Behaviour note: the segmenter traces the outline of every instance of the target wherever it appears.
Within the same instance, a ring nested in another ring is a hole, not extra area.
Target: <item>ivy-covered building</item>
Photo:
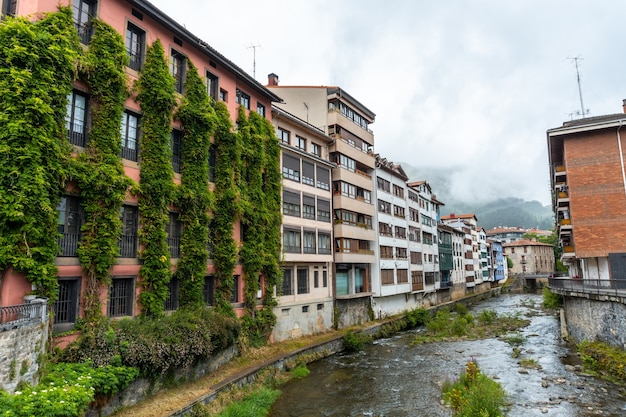
[[[42,88],[29,79],[20,99],[50,106],[46,140],[32,146],[43,155],[37,162],[42,167],[18,166],[5,168],[22,174],[20,180],[37,168],[51,178],[27,184],[6,185],[5,192],[23,200],[13,202],[16,213],[5,213],[1,223],[11,225],[2,234],[6,249],[0,258],[2,305],[19,304],[30,291],[52,298],[56,331],[69,330],[79,318],[159,315],[184,305],[207,304],[248,318],[246,325],[257,330],[260,337],[268,337],[275,322],[271,312],[276,303],[276,288],[281,278],[281,191],[280,150],[271,121],[272,103],[281,99],[198,37],[145,0],[41,0],[12,2],[4,12],[41,21],[54,31],[57,61],[41,56],[38,63],[43,74],[56,73]],[[58,13],[61,23],[53,27],[45,19],[48,13]],[[64,16],[74,21],[69,32],[60,32]],[[12,129],[4,144],[20,139]],[[41,143],[55,147],[54,160]],[[16,60],[13,74],[20,74],[21,61]],[[28,201],[29,193],[38,200]]]

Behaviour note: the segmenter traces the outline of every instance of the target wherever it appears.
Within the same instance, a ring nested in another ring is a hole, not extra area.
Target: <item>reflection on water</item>
[[[580,374],[565,364],[576,364],[576,357],[560,339],[558,317],[547,315],[532,306],[541,303],[541,295],[504,295],[489,299],[470,309],[474,315],[482,309],[494,310],[500,313],[521,314],[531,319],[531,324],[520,332],[526,337],[520,358],[513,358],[511,345],[496,338],[477,341],[464,341],[411,346],[410,342],[420,329],[377,341],[361,352],[350,354],[339,354],[308,365],[311,372],[307,378],[293,381],[282,387],[283,393],[271,411],[272,417],[362,416],[383,417],[450,416],[452,412],[441,404],[440,384],[446,379],[456,378],[468,360],[475,359],[482,371],[498,380],[510,396],[511,405],[508,416],[513,417],[550,416],[574,417],[593,416],[626,416],[626,402],[624,390],[613,384]],[[523,358],[535,360],[542,368],[524,370],[517,362]]]

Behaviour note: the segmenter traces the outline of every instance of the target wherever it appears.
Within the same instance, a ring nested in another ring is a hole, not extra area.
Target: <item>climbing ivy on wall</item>
[[[122,117],[124,103],[129,94],[126,83],[125,66],[128,58],[125,49],[124,40],[111,26],[96,19],[93,23],[94,31],[81,71],[81,76],[90,88],[91,127],[87,149],[79,154],[72,167],[72,180],[79,189],[84,213],[84,224],[81,230],[81,241],[78,250],[78,256],[86,276],[86,286],[83,297],[83,306],[87,323],[94,324],[103,316],[100,298],[100,287],[110,285],[110,269],[113,265],[118,251],[118,242],[122,228],[120,212],[127,191],[133,182],[125,175],[120,155],[121,147],[120,121]]]
[[[280,179],[278,161],[276,153],[278,142],[271,124],[265,119],[253,111],[247,119],[244,109],[240,107],[238,121],[238,132],[242,146],[241,171],[242,221],[245,233],[240,252],[240,260],[243,266],[245,283],[244,302],[245,309],[244,324],[250,340],[255,345],[264,343],[268,338],[276,321],[273,309],[277,302],[273,295],[279,269],[280,253]],[[257,311],[256,299],[257,293],[260,288],[260,275],[264,275],[265,290],[262,307]],[[276,147],[272,147],[272,142],[276,142]]]
[[[213,131],[216,118],[204,85],[195,67],[190,61],[185,86],[185,95],[175,117],[181,122],[183,132],[181,156],[182,161],[181,174],[181,183],[177,190],[176,205],[179,209],[183,230],[181,238],[181,255],[176,272],[180,285],[180,306],[200,306],[204,304],[202,291],[207,268],[211,194],[208,187],[209,179],[208,159],[211,135]]]
[[[238,187],[239,179],[238,169],[240,162],[240,148],[237,136],[232,130],[232,124],[227,107],[223,102],[217,102],[215,106],[217,121],[214,138],[216,153],[215,182],[213,220],[212,224],[214,228],[214,253],[213,257],[215,270],[215,308],[223,314],[235,315],[230,300],[234,281],[233,272],[237,262],[237,246],[233,236],[233,224],[240,216],[240,199]]]
[[[61,8],[58,13],[52,13],[33,23],[21,18],[15,19],[9,18],[0,24],[0,146],[0,271],[4,274],[10,268],[23,273],[37,288],[38,294],[55,299],[57,287],[55,257],[58,252],[57,235],[57,206],[64,191],[70,147],[64,132],[64,120],[67,96],[71,91],[75,73],[75,65],[79,52],[79,43],[73,24],[70,8]]]
[[[171,277],[170,266],[170,255],[167,241],[166,226],[168,222],[168,208],[172,200],[174,189],[170,142],[172,113],[176,104],[174,79],[169,72],[162,45],[158,39],[147,49],[145,64],[137,84],[138,93],[137,99],[141,104],[143,114],[141,123],[142,131],[139,148],[141,158],[139,211],[141,218],[141,227],[140,236],[143,249],[140,254],[143,264],[139,272],[142,291],[139,298],[143,309],[142,314],[149,316],[158,316],[162,314],[165,300],[168,294],[168,283]]]

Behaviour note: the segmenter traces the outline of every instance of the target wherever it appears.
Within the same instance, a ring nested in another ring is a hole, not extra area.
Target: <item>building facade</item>
[[[376,264],[374,248],[378,239],[373,224],[375,213],[375,203],[372,198],[375,161],[373,152],[374,136],[369,127],[375,120],[375,114],[339,86],[287,86],[279,85],[277,74],[269,74],[267,89],[285,100],[275,105],[320,129],[334,139],[329,148],[329,159],[334,166],[331,172],[333,196],[334,269],[333,273],[334,281],[335,311],[339,313],[334,319],[339,328],[368,321],[371,306],[370,299],[372,292],[372,271]]]
[[[534,239],[521,239],[514,242],[503,244],[504,254],[512,260],[513,266],[508,272],[515,274],[533,275],[540,274],[549,275],[554,273],[554,251],[553,246],[542,242],[538,242]]]
[[[607,280],[625,278],[626,263],[626,187],[624,153],[622,142],[623,126],[626,122],[626,113],[579,119],[566,122],[561,126],[547,131],[548,154],[550,167],[550,179],[553,192],[553,208],[556,217],[559,241],[562,249],[562,261],[568,268],[570,277]],[[623,107],[626,112],[626,100]]]

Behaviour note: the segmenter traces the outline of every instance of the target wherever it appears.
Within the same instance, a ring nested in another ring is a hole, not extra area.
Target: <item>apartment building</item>
[[[320,129],[335,140],[329,145],[329,159],[334,165],[331,173],[333,197],[332,203],[333,211],[334,258],[333,285],[335,300],[336,321],[340,327],[347,326],[369,320],[372,271],[376,262],[374,252],[377,236],[373,226],[375,208],[372,194],[374,182],[372,177],[375,167],[374,148],[374,136],[370,128],[375,119],[375,114],[347,92],[338,86],[280,86],[277,74],[269,74],[267,88],[284,100],[276,106]]]
[[[508,273],[506,258],[504,255],[503,243],[497,240],[488,239],[487,243],[489,244],[490,249],[492,266],[492,270],[490,273],[490,278],[493,277],[494,278],[489,280],[496,283],[506,280]]]
[[[282,289],[279,289],[278,305],[274,310],[278,319],[272,335],[276,341],[324,332],[330,329],[333,323],[333,267],[331,205],[332,197],[330,171],[334,165],[329,162],[329,145],[333,140],[324,131],[273,105],[272,110],[272,121],[280,141],[283,184],[282,212],[283,216],[282,232],[283,240],[283,274]]]
[[[372,269],[373,309],[378,318],[387,315],[397,314],[415,307],[410,304],[406,295],[412,291],[409,279],[409,261],[408,254],[409,240],[407,216],[407,195],[406,182],[408,178],[402,167],[376,154],[375,158],[376,168],[374,172],[376,183],[373,197],[376,202],[377,208],[375,219],[375,228],[378,232],[378,241],[374,248],[376,259],[380,259],[378,266]]]
[[[253,111],[271,120],[271,103],[281,100],[275,93],[267,89],[209,45],[145,0],[41,0],[34,1],[3,2],[11,14],[22,16],[37,16],[45,12],[56,12],[59,5],[72,6],[74,22],[82,44],[87,48],[93,33],[92,19],[98,18],[112,27],[125,39],[129,62],[125,69],[129,87],[138,78],[146,57],[146,48],[158,39],[164,47],[179,99],[184,96],[184,82],[189,63],[193,63],[206,83],[207,93],[215,101],[226,103],[234,125],[240,105],[248,112]],[[57,259],[59,290],[58,300],[55,304],[55,326],[71,326],[81,315],[79,300],[85,288],[85,274],[77,257],[77,249],[81,238],[80,229],[83,222],[80,194],[71,193],[63,198],[58,208],[61,251]],[[103,313],[111,317],[132,316],[139,313],[137,276],[141,266],[140,258],[138,196],[128,194],[120,215],[123,220],[123,231],[119,244],[119,252],[115,265],[111,268],[112,286],[103,289]],[[125,175],[139,182],[142,166],[142,151],[139,146],[142,129],[142,107],[132,95],[126,102],[124,114],[120,124],[122,136],[122,159]],[[89,90],[85,83],[77,81],[68,100],[66,120],[69,142],[73,145],[75,155],[84,152],[89,141],[91,103]],[[2,299],[4,304],[20,304],[22,297],[32,289],[25,278],[16,273],[9,273],[4,277],[2,285]],[[180,254],[181,225],[176,207],[172,206],[167,232],[171,258],[171,267],[174,271]],[[173,182],[180,183],[180,158],[182,136],[179,122],[173,122],[171,139],[172,165],[175,172]],[[243,295],[242,267],[238,264],[233,271],[234,280],[231,301],[238,314],[242,311]],[[214,263],[209,259],[204,280],[205,303],[212,304],[214,295]],[[177,309],[178,284],[174,278],[169,285],[169,295],[165,306],[166,310]],[[241,229],[238,221],[234,226],[234,237],[239,241]],[[215,165],[215,153],[211,152],[209,163],[211,171]]]
[[[622,140],[623,126],[626,122],[626,99],[623,104],[623,113],[613,114],[567,121],[562,126],[547,130],[548,155],[553,199],[552,203],[557,223],[559,242],[562,249],[562,260],[569,270],[569,276],[587,279],[623,279],[626,268],[626,186],[624,155]]]
[[[438,245],[439,259],[440,287],[438,292],[440,301],[450,301],[452,296],[454,265],[454,254],[453,239],[454,229],[446,225],[438,224]]]
[[[554,250],[552,245],[536,241],[536,239],[520,239],[510,243],[503,244],[504,255],[508,256],[513,261],[513,266],[509,271],[514,274],[535,275],[549,275],[554,273]]]
[[[475,214],[465,214],[457,215],[453,213],[452,214],[441,217],[441,222],[454,228],[462,231],[464,235],[463,240],[463,267],[467,291],[471,292],[478,291],[476,287],[482,285],[482,273],[479,267],[479,255],[478,220]]]
[[[436,303],[436,291],[440,284],[439,271],[438,233],[437,227],[438,221],[438,208],[440,204],[436,199],[429,182],[423,181],[413,181],[407,183],[408,199],[408,214],[409,232],[411,236],[409,248],[411,269],[412,290],[426,299],[426,303]]]

